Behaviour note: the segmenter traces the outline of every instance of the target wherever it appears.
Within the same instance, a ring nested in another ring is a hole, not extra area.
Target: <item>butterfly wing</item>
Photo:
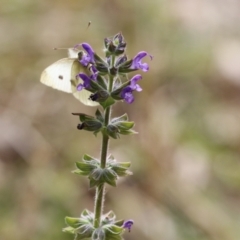
[[[40,81],[44,84],[55,89],[69,93],[73,92],[72,91],[71,78],[72,74],[71,69],[72,71],[72,66],[74,62],[76,59],[67,58],[63,58],[54,63],[48,67],[44,70],[41,76]],[[80,63],[78,67],[81,67]]]
[[[84,72],[87,74],[89,74],[86,68],[82,66],[76,58],[63,58],[54,63],[45,69],[42,74],[40,80],[42,83],[48,86],[61,91],[73,94],[75,98],[76,98],[84,104],[90,106],[95,106],[99,105],[98,103],[90,100],[89,99],[91,92],[88,91],[84,89],[78,92],[76,88],[78,84],[82,83],[82,79],[77,79],[76,77],[79,72]]]
[[[84,82],[79,78],[76,78],[76,76],[80,71],[83,72],[88,75],[90,74],[87,69],[88,68],[85,68],[80,65],[81,66],[81,70],[79,70],[79,62],[77,61],[73,63],[72,68],[72,76],[71,80],[72,88],[72,92],[75,98],[76,98],[84,104],[90,106],[96,106],[100,104],[98,103],[93,101],[89,98],[92,93],[84,89],[80,90],[82,91],[77,91],[77,85]]]

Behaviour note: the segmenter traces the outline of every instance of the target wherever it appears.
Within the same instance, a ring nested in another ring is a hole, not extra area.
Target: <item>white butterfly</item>
[[[84,89],[78,92],[76,88],[79,83],[82,83],[82,80],[77,78],[76,77],[79,72],[86,72],[87,74],[87,69],[80,64],[78,60],[78,51],[72,49],[68,49],[69,58],[63,58],[52,64],[43,71],[40,78],[41,83],[58,90],[69,93],[72,93],[74,96],[76,98],[84,104],[91,106],[96,106],[99,104],[89,99],[91,92],[88,91]]]

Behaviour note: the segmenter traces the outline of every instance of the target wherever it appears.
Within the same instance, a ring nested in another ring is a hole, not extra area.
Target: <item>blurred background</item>
[[[108,187],[104,211],[114,210],[119,219],[134,219],[135,223],[131,233],[126,232],[123,237],[127,240],[238,240],[240,235],[240,45],[239,13],[240,0],[140,0],[101,0],[63,1],[1,0],[0,7],[0,134],[0,240],[53,240],[71,240],[73,236],[62,232],[65,216],[78,216],[85,207],[93,211],[94,190],[89,190],[87,179],[70,173],[75,169],[75,162],[80,160],[85,152],[98,158],[101,138],[86,132],[77,130],[78,118],[71,115],[72,111],[93,114],[96,109],[81,105],[72,95],[54,90],[41,84],[39,80],[42,71],[52,63],[67,56],[66,50],[53,51],[53,47],[71,47],[78,43],[89,42],[97,53],[101,54],[104,38],[122,32],[128,45],[128,56],[132,57],[143,49],[154,56],[153,62],[146,60],[150,65],[150,71],[143,74],[143,79],[140,83],[144,91],[135,94],[135,102],[131,105],[124,103],[118,103],[113,110],[113,116],[118,116],[126,112],[136,124],[135,130],[140,134],[111,141],[110,152],[120,161],[131,161],[134,175],[120,180],[117,188]],[[88,21],[93,22],[87,30]]]

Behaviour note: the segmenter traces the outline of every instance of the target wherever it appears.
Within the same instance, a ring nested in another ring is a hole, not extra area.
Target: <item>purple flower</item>
[[[93,65],[91,65],[90,68],[90,70],[92,74],[90,77],[92,80],[97,80],[98,72],[95,66]]]
[[[139,73],[138,75],[135,75],[130,81],[130,85],[129,85],[123,89],[121,93],[121,97],[128,103],[130,104],[134,101],[134,97],[132,93],[134,91],[142,91],[142,88],[137,84],[137,80],[138,81],[142,79],[142,77]]]
[[[147,53],[148,52],[143,51],[141,52],[139,52],[133,59],[132,64],[130,68],[131,69],[137,70],[140,69],[145,72],[147,72],[149,69],[149,67],[147,63],[142,63],[141,61],[144,57],[148,55],[152,61],[152,56]]]
[[[90,85],[91,78],[90,77],[83,73],[80,73],[76,76],[79,77],[83,80],[83,83],[78,84],[77,89],[79,91],[80,91],[85,88],[88,88]]]
[[[130,219],[130,220],[125,221],[123,224],[123,228],[125,228],[129,230],[130,233],[130,231],[132,226],[134,222],[134,221]]]
[[[85,51],[87,53],[84,53],[80,61],[80,62],[83,66],[87,66],[89,63],[93,63],[95,62],[94,57],[94,52],[91,46],[87,43],[80,43],[82,44],[78,44],[74,46],[74,49],[78,48],[79,46],[83,46],[82,47]]]

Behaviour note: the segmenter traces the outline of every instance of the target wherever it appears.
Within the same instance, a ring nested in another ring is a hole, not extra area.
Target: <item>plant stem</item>
[[[94,220],[94,227],[97,228],[100,226],[101,221],[101,217],[103,210],[104,197],[105,189],[104,183],[101,183],[96,189],[95,198],[94,215],[95,213]],[[101,160],[101,165],[100,165],[103,170],[106,166],[107,156],[109,141],[109,136],[105,134],[102,134],[102,140],[101,153],[101,157],[100,162]],[[110,106],[106,108],[104,112],[104,125],[107,126],[108,126],[110,118],[111,110],[111,106]],[[108,89],[110,93],[112,90],[113,83],[114,79],[111,75],[109,78],[109,84]]]
[[[99,185],[96,190],[95,201],[95,207],[94,211],[95,215],[94,220],[94,227],[97,228],[98,228],[101,222],[101,217],[103,210],[104,196],[105,188],[104,183],[103,183]],[[107,154],[109,141],[109,137],[103,133],[102,138],[101,157],[101,168],[103,168],[103,170],[106,166]],[[107,127],[109,121],[110,115],[110,107],[108,107],[105,111],[105,120],[104,120]]]

